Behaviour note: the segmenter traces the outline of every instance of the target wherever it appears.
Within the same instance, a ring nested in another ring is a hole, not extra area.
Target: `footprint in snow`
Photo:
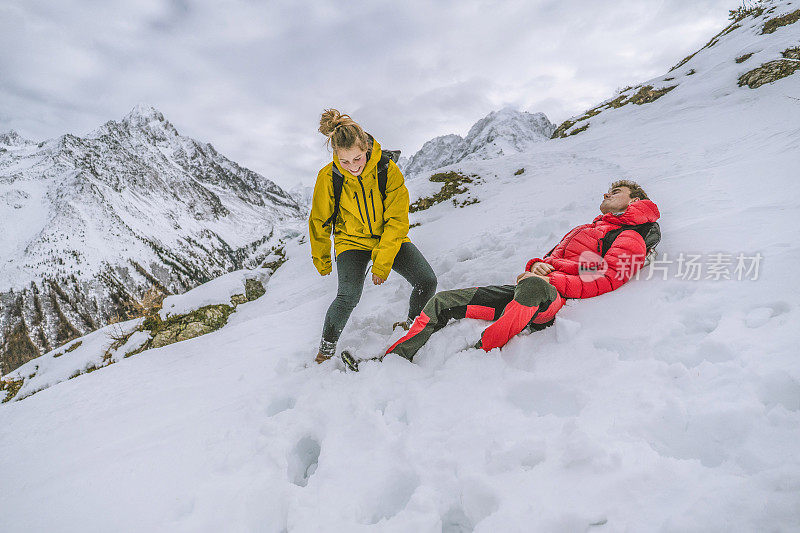
[[[471,533],[474,529],[474,525],[470,519],[467,516],[462,508],[458,506],[453,506],[441,517],[442,525],[442,533]]]
[[[680,321],[685,326],[687,334],[708,334],[712,332],[719,326],[722,316],[719,312],[714,312],[707,309],[693,309],[684,313]]]
[[[290,409],[294,408],[296,403],[296,399],[292,397],[286,396],[274,398],[265,411],[268,417],[272,417],[280,413]]]
[[[794,377],[783,372],[774,372],[763,377],[757,389],[757,393],[760,401],[768,408],[778,405],[782,405],[785,409],[795,412],[800,411],[800,381]]]
[[[300,439],[288,455],[287,460],[288,464],[287,469],[288,480],[292,483],[298,486],[303,487],[307,486],[309,479],[317,470],[319,457],[321,452],[321,447],[319,442],[313,437],[307,436]]]
[[[745,318],[745,323],[748,328],[757,328],[762,326],[769,322],[772,319],[788,312],[791,310],[791,305],[786,302],[777,302],[769,305],[757,307],[748,312]]]
[[[463,487],[459,499],[459,503],[454,504],[448,511],[441,516],[442,528],[442,533],[465,533],[472,532],[480,522],[495,512],[499,507],[499,501],[493,490],[486,485],[482,480],[475,478],[462,479]]]

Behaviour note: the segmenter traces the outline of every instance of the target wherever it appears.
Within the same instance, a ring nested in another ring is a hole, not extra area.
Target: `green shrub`
[[[458,194],[467,192],[467,188],[463,186],[474,181],[469,177],[453,171],[434,174],[428,179],[432,182],[443,183],[440,191],[429,197],[422,197],[410,205],[409,211],[411,213],[424,210],[449,199]]]

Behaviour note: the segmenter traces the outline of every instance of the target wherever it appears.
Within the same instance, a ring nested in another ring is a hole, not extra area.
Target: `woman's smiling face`
[[[337,150],[340,165],[351,174],[358,177],[362,172],[367,161],[366,151],[355,145],[350,148]]]

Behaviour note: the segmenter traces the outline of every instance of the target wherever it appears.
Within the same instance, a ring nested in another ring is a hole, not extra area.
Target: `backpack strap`
[[[601,256],[605,256],[608,251],[612,246],[617,237],[625,230],[633,230],[638,232],[644,240],[646,246],[646,250],[648,254],[655,249],[661,238],[660,225],[656,222],[642,223],[644,224],[623,226],[617,229],[610,231],[602,238],[598,244],[598,251]]]
[[[338,169],[335,163],[332,166],[332,173],[334,208],[331,216],[323,223],[323,227],[331,226],[331,231],[335,233],[335,228],[339,212],[340,202],[344,179],[344,177]]]
[[[382,154],[378,164],[378,172],[377,174],[378,184],[382,199],[385,203],[388,177],[388,169],[390,165],[390,161],[394,161],[396,163],[399,158],[401,151],[399,150],[382,150]]]

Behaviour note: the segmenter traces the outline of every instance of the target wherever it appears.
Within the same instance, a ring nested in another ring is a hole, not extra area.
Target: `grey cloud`
[[[732,0],[594,2],[589,0],[496,2],[475,0],[428,2],[329,2],[178,0],[110,0],[106,2],[7,0],[0,8],[0,89],[0,129],[14,128],[32,139],[88,131],[109,119],[122,117],[138,101],[155,105],[185,134],[213,143],[221,152],[287,186],[300,179],[309,185],[329,156],[316,129],[319,113],[327,106],[349,112],[385,144],[410,154],[429,138],[446,133],[465,134],[470,125],[489,112],[509,104],[531,111],[543,111],[556,123],[611,95],[615,88],[657,75],[704,43],[724,22]]]

